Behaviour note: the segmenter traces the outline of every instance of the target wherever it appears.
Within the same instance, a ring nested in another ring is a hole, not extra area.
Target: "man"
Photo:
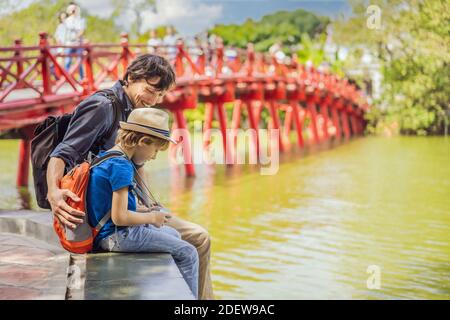
[[[167,33],[165,37],[163,39],[163,43],[166,47],[166,51],[169,61],[173,61],[176,57],[177,53],[177,49],[176,44],[177,46],[177,39],[180,37],[177,37],[175,30],[172,26],[168,26],[167,29]]]
[[[81,16],[81,11],[80,7],[73,3],[67,7],[67,17],[65,21],[66,34],[65,41],[65,45],[74,46],[78,46],[83,44],[83,36],[86,28],[86,24],[85,20]],[[76,54],[81,57],[83,52],[83,48],[66,48],[66,54]],[[70,67],[72,62],[72,57],[68,56],[70,57],[66,57],[65,68],[68,71]],[[83,63],[81,62],[79,69],[79,74],[80,80],[84,78]]]
[[[85,214],[70,207],[66,202],[67,196],[75,201],[79,201],[76,195],[67,190],[60,189],[58,183],[63,176],[66,168],[71,168],[85,159],[89,151],[94,151],[98,146],[99,141],[103,141],[100,150],[108,150],[115,144],[116,132],[105,141],[104,136],[114,124],[114,109],[110,100],[102,94],[93,94],[78,105],[75,111],[63,140],[52,152],[47,171],[48,192],[47,196],[53,212],[65,226],[73,229]],[[129,66],[122,81],[117,81],[111,89],[122,106],[121,115],[121,120],[125,121],[133,109],[152,106],[161,102],[168,90],[175,85],[175,74],[169,63],[162,57],[150,54],[145,54],[135,59]],[[210,274],[210,238],[208,232],[200,226],[174,216],[167,225],[176,229],[181,235],[183,239],[196,247],[198,252],[200,261],[199,272],[199,299],[213,299],[212,285]],[[142,167],[137,169],[140,176],[144,177],[144,171]]]
[[[161,52],[161,49],[162,41],[157,35],[157,33],[155,29],[151,29],[149,33],[149,38],[147,42],[148,49],[148,53],[152,53],[153,54]]]
[[[56,30],[54,34],[55,44],[58,46],[62,46],[65,44],[66,38],[66,30],[65,21],[67,17],[67,16],[66,12],[60,12],[58,15],[58,24]],[[63,52],[59,52],[57,53],[61,53]]]
[[[58,20],[59,22],[56,29],[53,37],[55,41],[56,49],[51,49],[52,54],[57,55],[56,59],[59,65],[63,65],[63,59],[60,55],[64,54],[64,50],[63,46],[65,45],[66,37],[66,30],[65,21],[67,17],[66,12],[60,12],[58,15]],[[58,80],[61,74],[55,67],[53,63],[51,63],[51,72],[55,77]]]

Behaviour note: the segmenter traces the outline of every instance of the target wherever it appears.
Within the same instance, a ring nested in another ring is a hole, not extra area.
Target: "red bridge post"
[[[338,111],[339,99],[340,98],[334,97],[333,100],[331,108],[332,113],[333,123],[335,127],[336,131],[335,132],[335,139],[340,140],[342,136],[342,132],[339,115]]]
[[[313,135],[313,140],[315,144],[319,144],[320,142],[317,125],[317,117],[316,119],[317,114],[315,102],[315,93],[313,92],[309,92],[311,93],[307,94],[307,98],[306,105],[310,115],[312,133]]]
[[[16,49],[16,50],[14,53],[14,58],[16,58],[16,66],[17,70],[16,75],[17,73],[17,79],[19,79],[23,73],[23,67],[22,52],[21,48],[22,44],[22,40],[21,39],[17,39],[13,42],[15,43],[14,45]],[[22,84],[24,83],[21,83],[17,85],[20,88],[26,87]]]
[[[19,145],[19,149],[18,170],[17,179],[16,181],[17,187],[28,187],[29,166],[30,156],[30,140],[28,139],[21,139]]]
[[[128,66],[130,56],[130,52],[128,46],[128,34],[126,33],[121,33],[120,38],[121,36],[121,43],[122,49],[121,62],[122,66],[123,74],[125,74],[125,71]]]
[[[341,117],[343,125],[345,139],[348,140],[350,137],[350,130],[349,125],[348,114],[346,110],[346,106],[344,103],[344,105],[340,111],[341,111]]]
[[[86,53],[85,67],[86,73],[86,79],[87,83],[86,84],[88,94],[97,90],[94,79],[93,70],[92,48],[92,47],[89,42],[85,47]]]
[[[43,91],[44,96],[47,95],[51,95],[52,93],[52,89],[50,69],[48,55],[49,54],[48,49],[48,43],[47,38],[48,36],[46,32],[41,32],[40,34],[39,32],[40,40],[39,44],[40,48],[41,54],[40,60],[41,58],[42,77]]]
[[[186,175],[190,177],[194,177],[195,175],[195,168],[193,162],[191,150],[191,142],[189,138],[189,135],[185,135],[186,141],[183,141],[184,146],[183,151],[185,165]],[[183,114],[183,110],[181,109],[176,109],[172,111],[175,115],[175,118],[177,126],[177,128],[182,130],[184,132],[188,131],[185,118]]]
[[[325,91],[322,95],[320,107],[320,112],[323,118],[322,128],[323,134],[324,139],[327,140],[329,139],[328,129],[329,115],[329,103],[330,99],[329,95],[327,91]]]

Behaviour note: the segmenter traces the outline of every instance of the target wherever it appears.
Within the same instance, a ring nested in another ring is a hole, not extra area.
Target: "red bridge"
[[[197,108],[198,102],[204,102],[206,107],[204,129],[210,129],[216,112],[222,134],[224,153],[234,152],[235,143],[227,142],[226,128],[237,129],[241,127],[241,116],[246,113],[249,128],[258,130],[262,110],[267,107],[270,115],[269,128],[280,129],[279,148],[282,153],[290,148],[289,132],[295,127],[298,146],[303,149],[307,143],[317,144],[330,139],[345,140],[362,134],[365,124],[363,115],[368,106],[363,96],[354,85],[331,74],[321,72],[298,63],[294,54],[289,64],[278,63],[276,58],[267,54],[255,52],[251,43],[246,50],[239,50],[237,57],[230,59],[225,56],[225,47],[219,46],[207,55],[204,49],[187,47],[180,41],[175,48],[161,47],[155,50],[165,53],[169,49],[176,54],[172,60],[177,76],[177,86],[165,99],[163,106],[174,114],[174,128],[186,128],[185,110]],[[20,40],[16,40],[14,46],[0,49],[0,131],[21,139],[17,186],[27,186],[30,151],[30,144],[35,126],[49,116],[71,112],[82,99],[101,88],[108,87],[122,75],[128,64],[133,58],[149,49],[147,45],[130,45],[126,34],[121,34],[121,44],[86,44],[78,47],[70,46],[50,46],[45,33],[40,33],[39,46],[22,46]],[[186,174],[191,176],[195,175],[190,152],[190,140],[183,140]],[[64,48],[79,48],[81,55],[57,53]],[[228,119],[224,106],[228,101],[233,103],[232,119]],[[67,72],[61,59],[72,56],[72,66]],[[84,79],[79,79],[80,63],[84,68]],[[259,142],[257,137],[254,142],[258,151]],[[305,131],[309,132],[307,141],[304,136]],[[197,50],[194,58],[192,51]],[[205,145],[209,138],[205,136]]]

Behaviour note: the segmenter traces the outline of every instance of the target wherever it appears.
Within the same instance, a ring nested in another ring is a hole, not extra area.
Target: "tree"
[[[426,1],[422,0],[403,1],[399,0],[379,0],[370,2],[379,8],[381,13],[381,24],[379,29],[368,29],[367,24],[367,3],[357,2],[352,2],[353,15],[348,19],[342,19],[334,23],[335,35],[335,41],[347,45],[354,56],[357,50],[363,48],[373,56],[380,64],[383,77],[382,89],[383,93],[378,105],[385,108],[381,110],[374,110],[368,116],[374,130],[378,127],[394,123],[398,125],[401,133],[408,134],[436,134],[443,133],[449,122],[450,74],[450,52],[449,48],[450,40],[450,13],[447,2],[443,0]]]
[[[144,18],[145,13],[150,10],[151,11],[156,12],[155,0],[113,0],[113,4],[115,8],[113,13],[113,17],[115,18],[129,14],[133,16],[134,20],[129,24],[130,31],[130,35],[137,38],[143,31],[142,29]]]
[[[38,33],[42,31],[46,32],[52,37],[58,23],[58,12],[64,11],[70,1],[64,0],[59,0],[55,1],[49,0],[43,0],[34,2],[25,8],[8,14],[0,18],[0,44],[4,46],[12,46],[15,39],[22,39],[24,45],[36,45],[39,40]],[[85,17],[87,26],[85,38],[93,43],[97,42],[109,42],[118,43],[120,32],[112,18],[101,18],[87,14],[83,11],[83,17]]]
[[[211,29],[210,32],[222,37],[225,44],[245,48],[248,42],[255,42],[255,49],[259,51],[267,51],[270,46],[279,40],[284,45],[297,45],[301,39],[303,34],[307,34],[310,38],[314,38],[316,35],[321,33],[329,22],[329,18],[319,17],[310,12],[300,9],[293,11],[279,11],[273,14],[264,16],[260,21],[255,21],[251,19],[247,19],[243,24],[239,25],[235,24],[223,25],[220,24]]]

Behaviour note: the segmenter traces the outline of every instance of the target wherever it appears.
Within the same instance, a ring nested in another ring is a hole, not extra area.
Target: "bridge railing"
[[[175,46],[164,46],[150,47],[144,44],[130,44],[127,34],[121,34],[121,41],[117,44],[85,44],[78,46],[55,46],[48,43],[47,33],[40,33],[38,46],[24,46],[17,39],[12,47],[0,48],[0,131],[18,130],[22,138],[21,151],[26,158],[34,126],[50,115],[58,115],[72,111],[76,104],[88,95],[121,78],[130,62],[138,55],[148,52],[165,56],[172,64],[177,75],[177,86],[166,97],[162,105],[174,114],[174,128],[186,129],[185,110],[196,108],[199,102],[205,104],[204,130],[211,128],[213,119],[217,118],[222,134],[224,154],[234,154],[235,142],[230,144],[227,140],[226,131],[229,121],[223,105],[227,103],[233,103],[231,126],[234,130],[239,127],[244,113],[250,128],[258,131],[264,108],[269,110],[269,128],[280,129],[280,152],[290,148],[290,130],[296,127],[298,147],[304,147],[304,130],[315,144],[332,137],[349,139],[351,135],[361,134],[364,127],[363,113],[368,107],[363,94],[344,78],[306,66],[298,62],[294,53],[286,62],[277,60],[275,55],[255,51],[251,43],[244,49],[227,48],[220,44],[213,48],[208,47],[186,46],[180,39]],[[187,138],[184,143],[186,169],[187,175],[195,175],[190,153],[190,142]],[[18,185],[24,185],[27,175],[18,179]],[[259,150],[259,141],[256,137],[255,148]],[[205,146],[209,145],[209,138],[205,136]],[[25,166],[26,159],[20,162]]]
[[[20,40],[16,40],[14,46],[9,48],[0,48],[0,68],[1,72],[0,83],[0,103],[4,109],[8,107],[7,101],[18,100],[22,97],[15,99],[11,96],[12,91],[28,88],[36,92],[41,99],[45,100],[45,96],[57,94],[64,85],[70,85],[72,92],[81,95],[86,95],[98,89],[103,82],[120,78],[130,61],[139,54],[150,51],[166,56],[174,65],[180,85],[185,82],[200,81],[203,77],[210,78],[226,78],[231,76],[235,78],[243,78],[245,74],[250,77],[273,77],[280,76],[285,78],[297,74],[300,81],[304,81],[306,86],[323,85],[326,90],[331,90],[347,99],[354,100],[358,98],[354,86],[347,83],[345,79],[337,79],[334,75],[318,72],[313,68],[307,70],[293,57],[288,65],[281,63],[273,56],[256,52],[249,46],[247,50],[235,49],[237,53],[234,59],[230,59],[223,53],[227,48],[219,46],[212,50],[196,47],[185,47],[181,40],[174,47],[166,46],[151,47],[141,44],[129,45],[127,34],[121,34],[121,44],[85,44],[78,46],[54,46],[49,44],[45,33],[41,33],[39,46],[22,46]],[[66,59],[72,59],[70,66],[66,71],[65,64]],[[84,76],[79,75],[82,68]],[[65,52],[72,49],[72,53]],[[197,51],[193,57],[193,50]],[[24,105],[29,101],[25,100]]]

